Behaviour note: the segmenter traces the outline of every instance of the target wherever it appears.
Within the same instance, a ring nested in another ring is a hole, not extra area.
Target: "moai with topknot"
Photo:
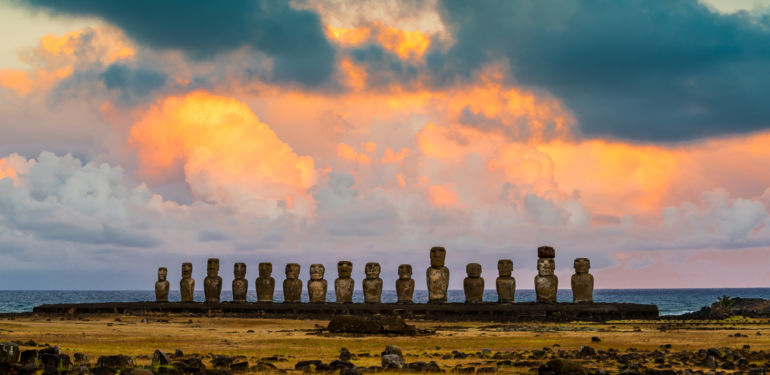
[[[216,303],[220,302],[220,298],[222,286],[222,278],[218,275],[219,267],[219,258],[209,258],[207,262],[207,276],[204,280],[204,287],[205,301],[208,303]]]
[[[167,272],[168,272],[166,267],[159,267],[157,274],[158,279],[155,284],[155,288],[156,302],[168,302],[168,298],[170,286],[170,284],[167,280]]]
[[[354,290],[354,285],[355,283],[351,276],[353,267],[352,262],[348,261],[339,261],[337,265],[338,273],[338,278],[336,279],[334,284],[335,288],[336,302],[341,303],[352,303],[352,299]]]
[[[430,251],[430,257],[431,265],[426,271],[426,278],[428,291],[429,303],[447,303],[447,295],[450,272],[448,268],[444,265],[445,263],[446,251],[444,247],[433,247]]]
[[[381,268],[379,263],[371,262],[366,264],[365,269],[366,278],[363,281],[364,303],[380,303],[381,299],[383,280],[380,278]]]
[[[297,303],[301,301],[301,297],[303,285],[302,281],[299,278],[301,268],[298,263],[288,263],[285,268],[285,272],[286,278],[283,282],[284,303]]]
[[[515,298],[515,291],[516,285],[515,278],[512,277],[513,265],[513,261],[509,259],[500,259],[498,262],[498,266],[499,276],[496,280],[496,287],[498,298],[498,302],[503,303],[513,303]]]
[[[483,301],[484,285],[484,281],[481,277],[482,268],[480,264],[476,263],[469,263],[466,267],[467,276],[464,280],[464,294],[465,292],[466,303],[480,303]]]
[[[397,303],[412,303],[415,282],[412,278],[412,266],[408,264],[401,264],[398,268],[398,273],[399,277],[395,283],[397,295]]]
[[[247,269],[246,263],[238,262],[234,264],[234,278],[232,282],[232,292],[233,302],[238,302],[240,303],[247,302],[248,280],[245,278]]]
[[[575,274],[571,277],[571,285],[573,293],[573,303],[592,303],[593,301],[594,277],[589,273],[590,265],[590,260],[587,258],[576,258],[574,261]]]
[[[328,287],[327,282],[324,278],[325,268],[322,264],[312,264],[310,267],[310,279],[308,282],[308,291],[309,301],[312,303],[322,303],[326,302],[326,298]]]
[[[194,302],[194,297],[195,281],[192,277],[193,267],[192,263],[186,262],[182,264],[182,278],[180,281],[180,286],[181,302]]]
[[[546,303],[556,303],[558,286],[558,277],[554,274],[555,266],[555,251],[553,247],[547,246],[542,246],[538,248],[538,260],[537,265],[538,273],[535,277],[535,282],[536,298],[537,302]]]

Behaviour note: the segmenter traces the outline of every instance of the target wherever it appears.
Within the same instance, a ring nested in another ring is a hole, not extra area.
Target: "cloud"
[[[501,1],[480,3],[448,0],[441,3],[442,19],[449,25],[456,41],[447,52],[437,48],[427,53],[426,60],[440,80],[451,82],[457,76],[465,76],[493,61],[502,59],[508,63],[512,78],[519,84],[541,88],[559,98],[574,112],[583,133],[594,138],[607,136],[646,141],[679,141],[709,136],[766,129],[770,124],[770,109],[759,102],[770,94],[770,79],[764,72],[770,68],[770,55],[766,47],[770,42],[770,28],[745,13],[725,14],[713,12],[696,0],[679,0],[663,2],[617,1],[591,1],[566,4],[558,0],[536,1]]]
[[[130,2],[105,2],[93,0],[52,1],[44,0],[30,0],[22,2],[34,8],[46,10],[56,14],[98,17],[124,30],[126,34],[141,44],[157,49],[180,50],[198,60],[247,47],[265,54],[274,60],[273,71],[276,80],[296,82],[311,86],[320,84],[328,80],[334,70],[335,52],[327,40],[318,15],[314,12],[292,8],[288,2],[268,0],[240,0],[229,2],[227,6],[208,2],[158,2],[152,1]]]

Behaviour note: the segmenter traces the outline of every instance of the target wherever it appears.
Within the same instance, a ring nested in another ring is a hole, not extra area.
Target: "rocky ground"
[[[5,316],[0,322],[0,374],[173,374],[328,373],[351,374],[374,372],[416,372],[582,374],[764,374],[770,366],[770,321],[737,317],[719,320],[620,321],[603,323],[499,324],[409,322],[419,328],[420,334],[405,336],[390,334],[344,334],[328,331],[326,322],[183,316],[86,316],[54,317],[29,315]]]

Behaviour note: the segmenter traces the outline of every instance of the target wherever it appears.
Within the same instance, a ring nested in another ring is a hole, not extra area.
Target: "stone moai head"
[[[398,268],[398,274],[400,279],[410,279],[412,276],[412,266],[409,264],[400,264]]]
[[[236,279],[241,279],[245,278],[246,272],[246,268],[247,268],[246,264],[241,262],[238,262],[234,264],[234,275]]]
[[[289,279],[298,279],[300,271],[300,265],[296,263],[288,263],[290,264],[286,264],[285,270],[286,278]]]
[[[157,274],[158,276],[158,281],[165,281],[167,277],[167,272],[168,272],[166,267],[159,267],[158,270]]]
[[[182,277],[183,279],[187,279],[191,278],[193,269],[192,263],[186,262],[182,264]]]
[[[267,278],[271,277],[272,271],[272,263],[268,262],[261,262],[258,267],[259,273],[259,277],[262,278]],[[288,264],[287,266],[287,274],[288,272]],[[299,270],[297,270],[297,275],[299,272]],[[299,266],[296,267],[299,268]]]
[[[513,261],[509,259],[500,259],[497,266],[499,272],[499,276],[504,277],[509,277],[512,275],[513,267]]]
[[[352,271],[353,267],[352,262],[348,261],[339,261],[337,265],[338,273],[339,277],[342,278],[350,278],[352,274]]]
[[[311,264],[310,269],[310,276],[311,280],[322,280],[324,276],[325,271],[325,267],[321,264]]]
[[[443,267],[445,263],[446,251],[444,247],[432,247],[430,250],[431,267]]]
[[[481,276],[482,268],[480,264],[476,263],[468,263],[466,267],[466,271],[468,276],[472,278],[477,278]]]
[[[209,258],[207,262],[207,275],[211,277],[213,277],[218,276],[219,266],[219,259],[217,258]]]
[[[589,272],[590,266],[590,260],[587,258],[577,258],[574,260],[574,264],[575,272],[579,274],[585,274]]]
[[[550,276],[554,275],[555,265],[555,248],[548,246],[542,246],[538,248],[538,257],[539,257],[537,265],[538,271],[539,276]]]
[[[375,262],[371,262],[366,264],[365,269],[365,273],[367,278],[370,279],[375,279],[379,278],[379,277],[381,270],[380,264]]]

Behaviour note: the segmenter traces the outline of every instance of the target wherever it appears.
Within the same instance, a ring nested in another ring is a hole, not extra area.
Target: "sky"
[[[0,289],[152,289],[158,267],[167,267],[174,290],[184,261],[194,263],[194,277],[203,281],[207,257],[220,257],[226,287],[235,261],[248,264],[247,279],[256,279],[258,262],[273,262],[274,276],[280,282],[286,262],[302,263],[301,279],[307,280],[310,263],[325,264],[327,280],[334,280],[339,259],[354,262],[353,278],[363,280],[365,262],[380,262],[386,289],[391,289],[400,263],[412,264],[418,289],[424,288],[431,246],[446,246],[451,288],[461,289],[467,262],[481,263],[488,288],[493,288],[498,259],[513,259],[518,289],[533,289],[538,245],[554,246],[560,288],[568,288],[574,258],[590,257],[597,288],[767,287],[770,283],[770,29],[770,1],[507,0],[467,1],[235,0],[222,4],[202,1],[0,0]]]

